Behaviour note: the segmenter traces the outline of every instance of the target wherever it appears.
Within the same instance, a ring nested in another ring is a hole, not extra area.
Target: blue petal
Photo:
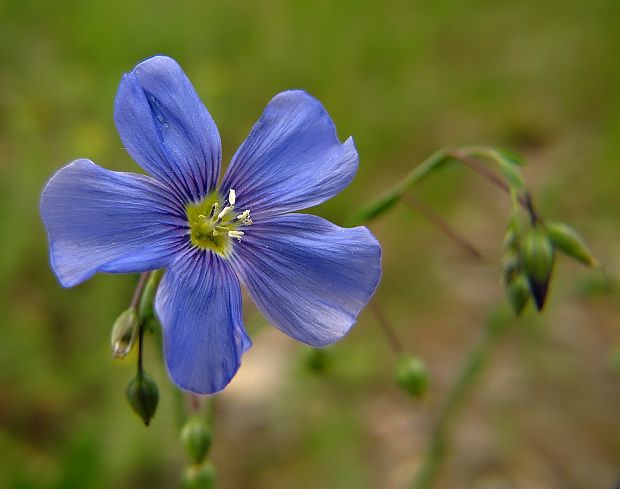
[[[232,259],[235,270],[262,312],[276,327],[293,338],[313,346],[323,346],[334,342],[346,334],[355,321],[356,317],[375,291],[381,275],[381,247],[366,227],[358,227],[349,229],[341,228],[317,216],[301,214],[292,214],[270,218],[248,228],[240,243],[235,244]]]
[[[166,271],[158,290],[155,306],[163,328],[166,364],[172,380],[180,387],[198,394],[209,394],[221,390],[228,384],[239,368],[242,354],[252,345],[243,327],[241,315],[241,295],[239,281],[228,264],[212,253],[191,248],[177,258]]]
[[[216,125],[180,66],[173,59],[163,56],[156,56],[138,64],[132,72],[124,75],[121,81],[115,101],[115,122],[121,138],[129,154],[149,173],[175,190],[186,202],[199,200],[214,189],[219,176],[221,160],[221,141]]]
[[[334,125],[324,108],[316,99],[301,91],[287,91],[273,98],[245,141],[238,150],[228,168],[221,187],[225,196],[231,187],[237,194],[237,208],[251,210],[253,215],[274,215],[310,207],[325,201],[343,190],[351,181],[357,171],[358,161],[357,151],[350,137],[343,145],[338,139]]]
[[[147,176],[109,171],[85,159],[75,161],[58,171],[49,181],[43,191],[41,202],[41,214],[49,236],[51,265],[62,285],[68,287],[76,285],[87,279],[97,271],[114,272],[137,272],[160,268],[168,264],[180,242],[187,242],[187,231],[177,203],[166,188],[155,180]]]

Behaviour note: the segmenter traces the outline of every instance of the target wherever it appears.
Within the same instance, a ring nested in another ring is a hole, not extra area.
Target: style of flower
[[[171,378],[179,387],[199,394],[214,393],[224,388],[239,369],[242,354],[252,345],[242,323],[240,282],[244,285],[260,310],[273,325],[295,339],[318,348],[344,337],[375,290],[380,278],[381,247],[366,227],[344,229],[316,216],[291,212],[317,205],[339,193],[350,183],[358,167],[358,155],[351,137],[341,144],[329,116],[318,101],[302,91],[286,91],[273,98],[230,163],[218,189],[222,147],[217,127],[180,66],[172,58],[157,56],[144,61],[122,77],[114,107],[115,123],[126,150],[149,175],[109,171],[86,159],[76,160],[55,173],[42,192],[41,212],[49,237],[51,266],[63,287],[73,287],[99,272],[126,273],[166,268],[155,299],[155,310],[162,325],[166,365]]]

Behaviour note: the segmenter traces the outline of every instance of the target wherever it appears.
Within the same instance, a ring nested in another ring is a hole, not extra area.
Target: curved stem
[[[483,256],[478,249],[459,233],[440,216],[428,206],[420,201],[420,200],[406,193],[402,197],[404,202],[406,203],[425,217],[446,235],[462,247],[466,251],[474,257],[479,259]]]

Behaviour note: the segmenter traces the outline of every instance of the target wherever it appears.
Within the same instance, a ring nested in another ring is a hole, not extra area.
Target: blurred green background
[[[483,143],[507,148],[527,158],[526,177],[543,214],[573,224],[586,236],[609,275],[560,259],[545,315],[526,314],[502,343],[453,432],[453,442],[438,488],[611,488],[620,476],[620,375],[612,353],[620,341],[620,295],[612,280],[620,270],[620,163],[620,2],[615,0],[345,1],[64,1],[0,0],[0,488],[176,488],[186,460],[177,438],[173,393],[153,340],[147,341],[146,365],[161,387],[161,405],[151,427],[145,429],[126,404],[122,391],[133,373],[135,357],[113,362],[108,345],[111,324],[128,303],[137,277],[100,275],[74,289],[62,290],[49,270],[46,238],[38,213],[39,192],[53,172],[76,157],[87,157],[113,170],[138,171],[121,145],[112,121],[113,98],[121,75],[145,57],[164,52],[180,61],[219,126],[227,162],[273,94],[289,88],[303,88],[324,102],[342,137],[354,135],[361,158],[359,175],[347,191],[315,211],[338,223],[439,147]],[[238,377],[218,399],[213,456],[221,488],[407,488],[426,445],[439,406],[490,310],[505,300],[498,279],[502,237],[510,205],[506,196],[463,168],[452,167],[430,179],[416,193],[481,248],[483,259],[474,260],[413,211],[402,205],[370,226],[384,246],[384,277],[376,299],[408,347],[428,363],[432,386],[426,399],[414,402],[392,382],[395,358],[368,310],[346,340],[327,350],[329,366],[321,377],[305,368],[309,350],[268,327],[258,329]],[[245,313],[251,326],[259,320],[249,304]]]

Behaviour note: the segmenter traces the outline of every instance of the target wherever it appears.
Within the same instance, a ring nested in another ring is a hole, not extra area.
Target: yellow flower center
[[[250,218],[250,209],[236,215],[234,209],[236,201],[236,195],[234,189],[229,189],[228,199],[222,199],[218,193],[214,192],[198,203],[186,205],[186,213],[190,229],[190,238],[193,245],[202,249],[215,251],[222,256],[229,256],[232,244],[232,238],[241,241],[244,232],[237,229],[241,226],[249,226],[253,223]]]

